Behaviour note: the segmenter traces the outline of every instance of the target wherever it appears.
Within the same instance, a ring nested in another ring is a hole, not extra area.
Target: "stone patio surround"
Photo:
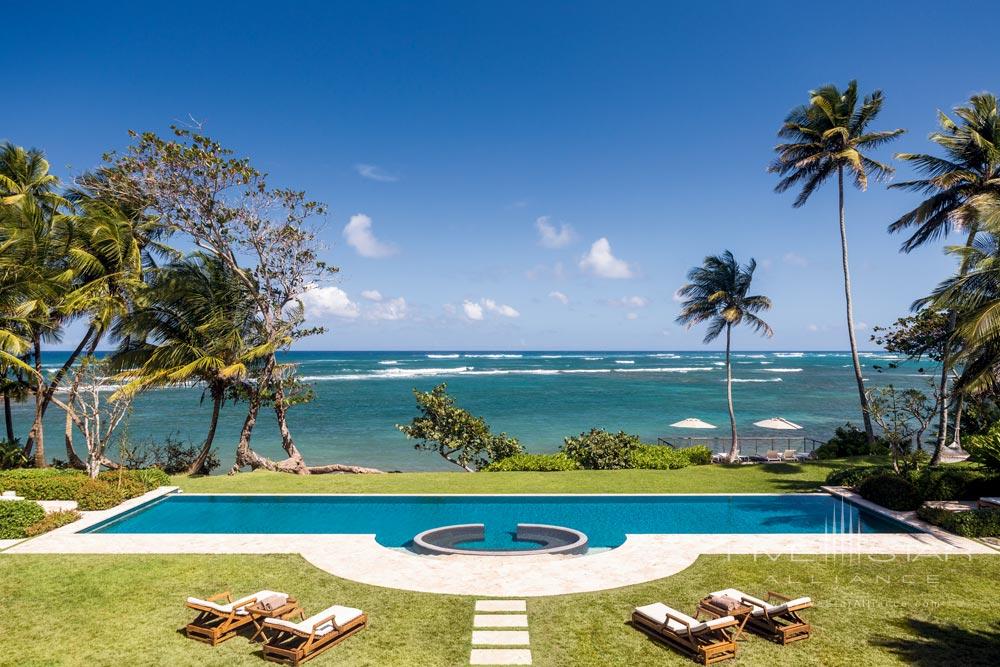
[[[868,554],[894,554],[904,557],[960,557],[975,554],[999,554],[988,545],[940,531],[914,533],[818,534],[694,534],[628,535],[622,546],[581,556],[561,555],[517,556],[417,555],[404,549],[387,548],[377,543],[374,535],[344,534],[141,534],[83,533],[79,531],[176,490],[172,487],[162,487],[110,510],[85,513],[81,520],[8,548],[3,554],[49,553],[164,554],[298,553],[311,564],[335,576],[367,584],[421,592],[499,597],[527,597],[598,591],[646,582],[670,576],[687,568],[702,554],[745,554],[769,558],[787,553],[821,558],[826,555],[861,556]],[[830,488],[829,492],[861,505],[850,491]],[[879,508],[872,510],[912,523],[913,518]]]

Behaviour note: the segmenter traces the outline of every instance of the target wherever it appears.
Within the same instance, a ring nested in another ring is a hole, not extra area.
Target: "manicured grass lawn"
[[[219,475],[204,477],[174,476],[171,482],[189,492],[217,493],[555,493],[766,493],[815,491],[823,483],[830,472],[846,466],[881,460],[873,458],[737,466],[707,465],[671,470],[642,470],[487,473],[443,472],[427,473],[392,473],[377,475],[330,475],[300,476],[262,471],[231,476]]]
[[[188,594],[207,595],[227,588],[237,594],[265,587],[292,592],[313,612],[335,602],[362,607],[371,614],[370,628],[316,659],[314,665],[449,666],[468,664],[473,609],[472,598],[422,594],[378,588],[339,579],[315,569],[297,556],[15,556],[0,553],[1,663],[22,665],[133,664],[194,665],[263,665],[256,647],[240,636],[214,648],[187,639],[179,632],[190,616],[181,604]],[[671,578],[607,592],[529,599],[528,612],[535,666],[682,665],[691,663],[626,625],[631,607],[659,599],[689,612],[705,592],[732,585],[753,592],[772,590],[811,596],[818,605],[807,614],[817,631],[812,639],[783,648],[754,637],[742,645],[738,665],[1000,665],[1000,597],[996,594],[1000,557],[893,559],[889,557],[843,558],[710,556]]]

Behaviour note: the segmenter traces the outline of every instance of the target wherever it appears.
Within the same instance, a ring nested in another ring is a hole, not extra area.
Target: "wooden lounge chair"
[[[662,603],[654,603],[636,608],[632,615],[633,625],[653,638],[663,641],[682,652],[701,664],[708,665],[736,657],[737,648],[735,632],[738,623],[734,617],[729,616],[703,621],[699,621]]]
[[[234,636],[239,629],[253,622],[253,618],[246,608],[263,599],[277,595],[283,595],[287,598],[286,594],[265,590],[234,600],[228,591],[205,598],[187,597],[186,606],[198,612],[194,620],[185,627],[186,635],[190,638],[206,642],[214,646]]]
[[[710,596],[726,596],[740,601],[751,606],[753,610],[745,627],[756,633],[783,645],[808,638],[812,627],[799,616],[799,612],[813,606],[810,598],[806,597],[793,598],[772,592],[768,592],[765,601],[732,588],[711,593]]]
[[[774,450],[767,450],[765,457],[766,462],[782,462],[782,455],[778,451]]]
[[[298,665],[316,656],[364,628],[367,624],[367,615],[358,609],[335,605],[305,619],[302,609],[298,609],[300,622],[271,618],[264,619],[263,632],[265,639],[263,647],[263,657],[268,660],[285,664]]]
[[[786,449],[783,454],[782,460],[786,462],[798,462],[797,454],[797,450],[793,449]]]

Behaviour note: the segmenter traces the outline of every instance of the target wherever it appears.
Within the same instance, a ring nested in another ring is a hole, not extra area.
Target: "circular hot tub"
[[[420,554],[443,555],[465,555],[510,556],[549,554],[581,554],[586,552],[588,547],[588,538],[583,532],[564,527],[540,524],[518,524],[513,540],[520,543],[536,543],[537,547],[511,549],[488,549],[460,546],[465,543],[483,542],[485,535],[485,524],[461,524],[440,527],[421,532],[413,538],[413,550]]]

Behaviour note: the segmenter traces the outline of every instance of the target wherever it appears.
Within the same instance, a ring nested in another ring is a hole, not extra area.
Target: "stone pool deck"
[[[3,554],[74,553],[132,554],[297,553],[315,566],[337,576],[367,584],[422,592],[500,597],[528,597],[597,591],[641,583],[670,576],[690,566],[702,554],[746,554],[764,557],[786,554],[820,557],[827,555],[855,556],[892,554],[904,557],[956,557],[999,552],[980,542],[951,535],[942,531],[913,533],[783,534],[705,534],[629,535],[621,546],[580,556],[556,555],[520,556],[417,555],[405,550],[386,548],[377,543],[374,535],[268,534],[128,534],[78,533],[82,530],[176,489],[163,487],[108,511],[86,512],[80,521],[8,548]],[[827,490],[852,502],[857,502],[847,490]],[[900,516],[898,520],[911,521],[912,517]]]

